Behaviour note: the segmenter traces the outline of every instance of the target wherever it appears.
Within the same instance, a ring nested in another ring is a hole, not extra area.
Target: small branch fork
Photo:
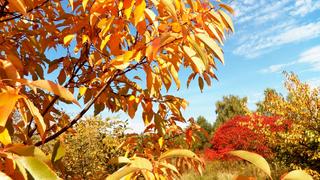
[[[6,22],[12,20],[19,18],[23,16],[23,14],[19,14],[12,16],[12,17],[0,20],[0,23]],[[27,10],[27,13],[33,12],[32,11],[40,8],[49,2],[51,0],[45,0],[45,1],[35,7],[31,9]],[[3,5],[1,5],[1,15],[0,17],[5,16],[7,14],[15,14],[11,12],[4,12],[5,8],[5,6]],[[4,4],[6,5],[8,4],[8,1],[6,0]],[[7,1],[7,4],[6,3]]]
[[[110,77],[106,84],[102,86],[102,87],[99,91],[95,96],[94,98],[90,100],[81,112],[75,117],[73,119],[68,125],[64,127],[54,134],[48,137],[43,141],[37,141],[39,142],[35,143],[35,146],[39,146],[53,140],[65,132],[80,120],[83,116],[90,108],[100,96],[111,84],[117,77],[126,73],[132,70],[137,68],[140,65],[147,63],[147,61],[146,60],[142,60],[129,68],[123,71],[117,70],[112,77]],[[146,57],[142,58],[145,59],[145,58]]]

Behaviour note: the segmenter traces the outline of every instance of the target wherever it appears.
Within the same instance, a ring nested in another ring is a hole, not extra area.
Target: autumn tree
[[[261,116],[254,114],[250,115],[242,116],[236,116],[232,118],[220,126],[216,131],[213,136],[211,140],[212,147],[204,152],[209,159],[227,159],[231,157],[227,153],[232,150],[245,150],[257,153],[261,155],[266,158],[274,157],[273,156],[272,148],[268,146],[268,139],[264,133],[263,129],[268,128],[272,132],[283,132],[288,130],[291,124],[290,121],[286,121],[286,122],[282,124],[278,124],[278,117],[273,117]]]
[[[108,162],[113,158],[125,153],[122,149],[117,148],[125,138],[125,130],[127,130],[127,122],[114,118],[108,118],[104,120],[101,117],[98,116],[86,118],[78,122],[74,128],[75,132],[74,133],[70,133],[64,138],[63,143],[65,150],[65,154],[61,161],[62,166],[60,169],[64,178],[97,179],[101,179],[119,168],[119,165],[109,165]]]
[[[239,96],[231,95],[227,96],[223,96],[222,100],[216,102],[215,104],[216,108],[215,112],[217,115],[216,121],[215,121],[214,125],[214,129],[218,129],[217,128],[228,120],[238,115],[244,115],[248,113],[249,111],[248,107],[247,106],[247,97],[240,98]]]
[[[270,143],[277,152],[277,156],[280,161],[284,162],[292,168],[297,169],[309,169],[310,173],[313,174],[316,179],[320,177],[319,173],[320,165],[319,167],[320,138],[320,124],[319,117],[320,101],[319,88],[313,88],[306,83],[301,82],[295,74],[289,73],[285,73],[286,80],[284,85],[289,94],[285,97],[274,91],[269,91],[264,98],[264,100],[260,103],[264,113],[282,117],[283,120],[288,120],[292,121],[292,128],[287,132],[276,133],[266,132],[270,138]]]
[[[196,121],[196,122],[202,129],[202,131],[196,132],[199,138],[195,144],[194,143],[193,148],[199,150],[203,150],[205,147],[210,146],[209,142],[211,134],[212,134],[213,128],[213,124],[210,123],[205,117],[201,116],[199,116]]]
[[[264,101],[260,101],[256,103],[256,108],[257,106],[256,112],[260,114],[262,114],[266,116],[271,116],[270,111],[269,113],[267,109],[265,109],[265,107],[263,103],[266,99],[262,100]],[[266,98],[269,94],[273,94],[279,96],[280,96],[282,95],[277,92],[275,91],[277,90],[270,88],[268,88],[264,90],[264,98]]]
[[[180,70],[189,68],[191,72],[187,84],[197,77],[200,89],[203,89],[204,83],[211,84],[211,79],[216,77],[214,70],[218,61],[224,62],[223,53],[221,47],[228,32],[233,31],[232,21],[228,13],[233,13],[233,9],[219,1],[145,0],[69,0],[69,2],[56,0],[2,0],[0,4],[0,79],[0,91],[1,161],[5,166],[0,166],[7,176],[27,178],[27,170],[34,178],[47,179],[58,176],[49,168],[51,163],[39,155],[37,147],[54,140],[69,131],[92,106],[96,115],[106,109],[112,112],[124,111],[133,119],[139,106],[142,110],[141,117],[149,134],[145,141],[154,141],[151,145],[141,150],[140,157],[126,157],[126,166],[109,178],[118,178],[128,174],[133,178],[143,173],[148,178],[155,174],[159,177],[179,175],[180,167],[191,163],[198,170],[203,163],[189,151],[169,151],[170,137],[180,130],[175,122],[186,122],[180,111],[187,106],[187,100],[164,93],[173,86],[179,89],[181,83],[178,76]],[[73,117],[63,116],[59,107],[62,103],[78,105],[82,109]],[[128,138],[123,147],[128,151],[137,150],[133,147],[137,138]],[[168,159],[178,159],[182,156],[189,157],[175,162],[176,170]],[[21,118],[13,122],[12,112],[17,112]],[[18,143],[12,141],[14,135],[18,139]],[[165,167],[168,171],[159,171]],[[56,53],[56,58],[49,54]],[[155,149],[155,144],[160,144]],[[56,158],[52,157],[54,163]]]

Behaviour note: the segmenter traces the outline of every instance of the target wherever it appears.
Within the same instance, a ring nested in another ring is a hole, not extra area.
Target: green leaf
[[[202,161],[201,160],[196,154],[189,150],[185,149],[171,149],[173,150],[169,150],[164,153],[159,157],[159,161],[165,159],[170,158],[174,158],[185,157],[193,159],[198,161]]]
[[[271,178],[271,173],[270,168],[267,161],[261,156],[255,153],[250,152],[241,150],[235,150],[237,151],[232,151],[228,153],[231,154],[235,156],[239,157],[250,162],[262,170]]]
[[[14,160],[16,161],[22,165],[32,176],[35,180],[54,180],[59,179],[59,178],[46,164],[34,157],[31,157],[21,156],[19,157],[18,157]]]
[[[305,172],[301,170],[295,170],[293,171],[292,171],[285,175],[281,180],[311,180],[313,179],[310,175]]]
[[[60,141],[56,142],[54,147],[51,159],[51,163],[52,161],[53,163],[65,156],[65,149],[63,145],[62,145]]]

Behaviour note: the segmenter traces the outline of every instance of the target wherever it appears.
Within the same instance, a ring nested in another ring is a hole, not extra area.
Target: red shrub
[[[225,154],[231,150],[246,150],[252,152],[258,153],[264,157],[271,157],[273,153],[267,145],[268,144],[264,134],[259,131],[263,127],[267,127],[273,132],[284,131],[291,124],[287,121],[279,125],[276,123],[278,119],[277,117],[270,117],[254,115],[252,116],[237,116],[231,119],[218,128],[215,133],[211,141],[212,147],[211,149],[206,149],[205,152],[206,158],[211,159],[230,159],[229,155]]]

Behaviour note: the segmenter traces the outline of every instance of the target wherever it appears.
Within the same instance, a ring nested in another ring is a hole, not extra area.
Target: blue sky
[[[292,71],[299,75],[300,79],[308,82],[314,86],[320,86],[320,0],[235,0],[230,3],[235,10],[234,22],[235,26],[235,33],[229,35],[223,48],[225,55],[225,65],[219,64],[217,74],[219,81],[214,81],[211,87],[206,87],[201,94],[196,81],[192,83],[188,90],[186,87],[187,72],[181,72],[180,75],[183,84],[179,92],[172,90],[168,92],[183,97],[190,103],[188,108],[183,113],[186,118],[193,117],[203,116],[208,120],[213,123],[216,116],[214,103],[225,95],[233,94],[241,97],[247,96],[249,100],[248,104],[250,109],[254,110],[256,102],[263,98],[263,90],[269,87],[285,93],[285,91],[282,85],[284,79],[281,73],[283,70]],[[141,110],[138,110],[135,118],[129,121],[130,126],[134,131],[139,132],[143,130],[143,123],[141,119]],[[129,119],[129,117],[123,113],[112,114],[106,110],[101,114],[104,117],[117,115],[122,119]],[[87,115],[93,114],[90,111]]]

